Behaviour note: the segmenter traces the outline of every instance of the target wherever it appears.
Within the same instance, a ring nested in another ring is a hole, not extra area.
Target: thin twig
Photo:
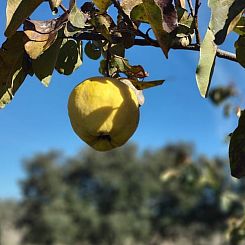
[[[200,0],[196,0],[195,3],[195,11],[194,15],[195,27],[196,40],[197,44],[201,45],[200,44],[201,42],[201,38],[199,30],[198,21],[199,23],[198,18],[198,12],[201,5]]]
[[[60,8],[66,13],[68,12],[68,9],[62,4],[60,4]]]
[[[106,76],[109,77],[110,75],[110,66],[111,52],[110,54],[111,42],[110,44],[109,42],[108,47],[106,51]]]
[[[198,26],[198,12],[200,5],[200,4],[199,0],[196,0],[195,5],[195,11],[192,3],[192,0],[187,0],[188,5],[190,10],[191,16],[193,17],[194,25],[195,35],[196,39],[196,43],[200,45],[201,40],[199,31]]]
[[[101,34],[96,33],[92,33],[84,32],[77,36],[77,40],[105,40],[105,36],[104,38]],[[217,53],[217,57],[229,60],[236,62],[238,62],[236,58],[236,55],[232,53],[219,49],[218,49],[216,55]],[[135,39],[134,41],[134,45],[139,46],[145,46],[160,47],[158,42],[156,40],[152,40],[155,41],[150,44],[150,43],[144,39]],[[185,50],[200,51],[200,45],[196,44],[191,44],[187,46],[186,47],[178,45],[179,46],[173,46],[170,48],[177,50]],[[116,42],[120,42],[121,38],[122,37],[115,36],[114,38],[113,36],[113,40],[116,44]]]
[[[136,35],[141,37],[145,39],[149,44],[151,44],[155,41],[149,37],[148,34],[143,33],[142,31],[138,29],[134,23],[130,18],[124,11],[121,6],[119,1],[117,0],[112,0],[112,1],[114,5],[117,9],[118,11],[122,16],[129,26],[133,30]]]
[[[194,13],[195,15],[193,5],[191,0],[187,0],[188,5],[191,13],[191,15],[194,19]]]

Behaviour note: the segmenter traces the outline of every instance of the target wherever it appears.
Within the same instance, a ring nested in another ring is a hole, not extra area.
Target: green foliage
[[[7,39],[0,50],[0,67],[1,71],[0,76],[0,108],[3,108],[6,104],[10,102],[16,92],[23,82],[28,73],[28,65],[24,55],[24,49],[22,44],[23,34],[22,32],[16,32],[13,36]]]
[[[245,35],[241,36],[240,35],[238,39],[235,43],[236,53],[238,61],[244,68],[245,66]]]
[[[149,244],[155,236],[159,237],[156,244],[160,244],[163,237],[171,235],[177,226],[188,227],[193,224],[202,226],[202,233],[209,234],[215,231],[224,232],[227,228],[226,223],[230,218],[240,217],[244,211],[243,203],[244,197],[242,183],[235,183],[227,178],[226,162],[217,158],[211,160],[201,157],[193,159],[193,153],[191,145],[180,144],[167,146],[158,150],[139,153],[135,145],[128,145],[123,148],[105,153],[100,153],[87,149],[70,158],[65,158],[57,153],[51,152],[47,154],[36,156],[26,162],[25,167],[27,175],[22,182],[23,200],[21,204],[24,208],[23,213],[18,223],[20,227],[26,229],[23,244],[96,244]]]
[[[208,4],[211,9],[211,16],[208,28],[204,39],[201,45],[200,52],[200,57],[199,62],[196,73],[196,77],[200,94],[204,97],[206,97],[208,92],[214,68],[217,49],[217,45],[222,44],[229,32],[234,28],[241,17],[243,13],[245,6],[245,2],[242,0],[233,0],[223,1],[209,0]]]
[[[211,16],[210,20],[209,27],[215,36],[215,43],[218,45],[222,44],[230,30],[232,30],[239,20],[240,19],[245,7],[245,4],[243,0],[235,0],[221,1],[209,0],[208,4],[211,9]]]
[[[68,39],[63,39],[55,66],[55,69],[60,73],[65,75],[69,75],[71,74],[82,65],[83,59],[83,55],[82,42],[74,40],[75,39],[66,38]]]
[[[245,149],[244,145],[245,141],[245,113],[243,110],[239,119],[239,121],[238,126],[231,135],[231,138],[229,148],[229,153],[231,172],[232,176],[239,178],[245,176],[245,166],[244,162],[245,156]]]

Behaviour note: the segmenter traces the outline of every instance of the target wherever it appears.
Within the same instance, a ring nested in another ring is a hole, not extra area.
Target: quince
[[[137,97],[133,89],[118,79],[107,77],[92,77],[82,82],[75,87],[69,96],[68,107],[69,118],[73,129],[78,136],[89,145],[96,150],[101,151],[107,151],[125,144],[135,131],[139,121],[139,105]]]

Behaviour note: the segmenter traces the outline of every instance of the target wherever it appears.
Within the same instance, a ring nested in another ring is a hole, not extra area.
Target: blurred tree
[[[23,244],[62,245],[73,244],[77,245],[84,244],[159,244],[162,237],[177,232],[177,227],[190,227],[194,224],[199,224],[202,234],[211,234],[216,230],[225,231],[227,220],[233,217],[240,217],[244,210],[243,198],[236,198],[242,189],[238,184],[230,181],[226,162],[222,159],[210,159],[195,156],[191,145],[183,144],[169,145],[159,150],[139,152],[135,145],[128,145],[123,148],[104,153],[96,152],[90,149],[83,150],[71,158],[64,158],[60,153],[52,152],[42,155],[38,155],[25,163],[27,177],[22,183],[24,212],[18,223],[22,227],[26,228]]]

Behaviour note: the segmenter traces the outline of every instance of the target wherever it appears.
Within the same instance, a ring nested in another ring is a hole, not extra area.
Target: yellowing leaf
[[[215,59],[216,55],[217,47],[214,41],[215,38],[213,32],[209,29],[208,29],[205,36],[200,48],[200,54],[199,63],[197,67],[196,73],[196,77],[197,83],[200,93],[202,97],[206,97],[207,95],[211,80],[215,63]]]
[[[32,13],[44,0],[8,0],[7,2],[6,15],[6,26],[5,35],[8,37],[12,36],[17,30],[27,17],[29,17]]]
[[[131,14],[131,18],[141,21],[147,22],[150,24],[156,38],[165,56],[168,57],[168,52],[170,48],[170,41],[171,39],[169,33],[176,29],[177,25],[177,14],[176,10],[172,4],[172,0],[142,0],[142,4],[138,5],[132,10]]]
[[[54,42],[56,40],[58,31],[62,28],[63,24],[67,19],[67,15],[65,14],[58,18],[44,21],[30,20],[26,20],[24,24],[25,41],[25,45],[24,46],[27,53],[31,59],[35,59],[39,57],[42,53],[50,47]]]
[[[245,68],[245,36],[240,36],[236,42],[235,41],[236,55],[237,59],[240,64]]]

